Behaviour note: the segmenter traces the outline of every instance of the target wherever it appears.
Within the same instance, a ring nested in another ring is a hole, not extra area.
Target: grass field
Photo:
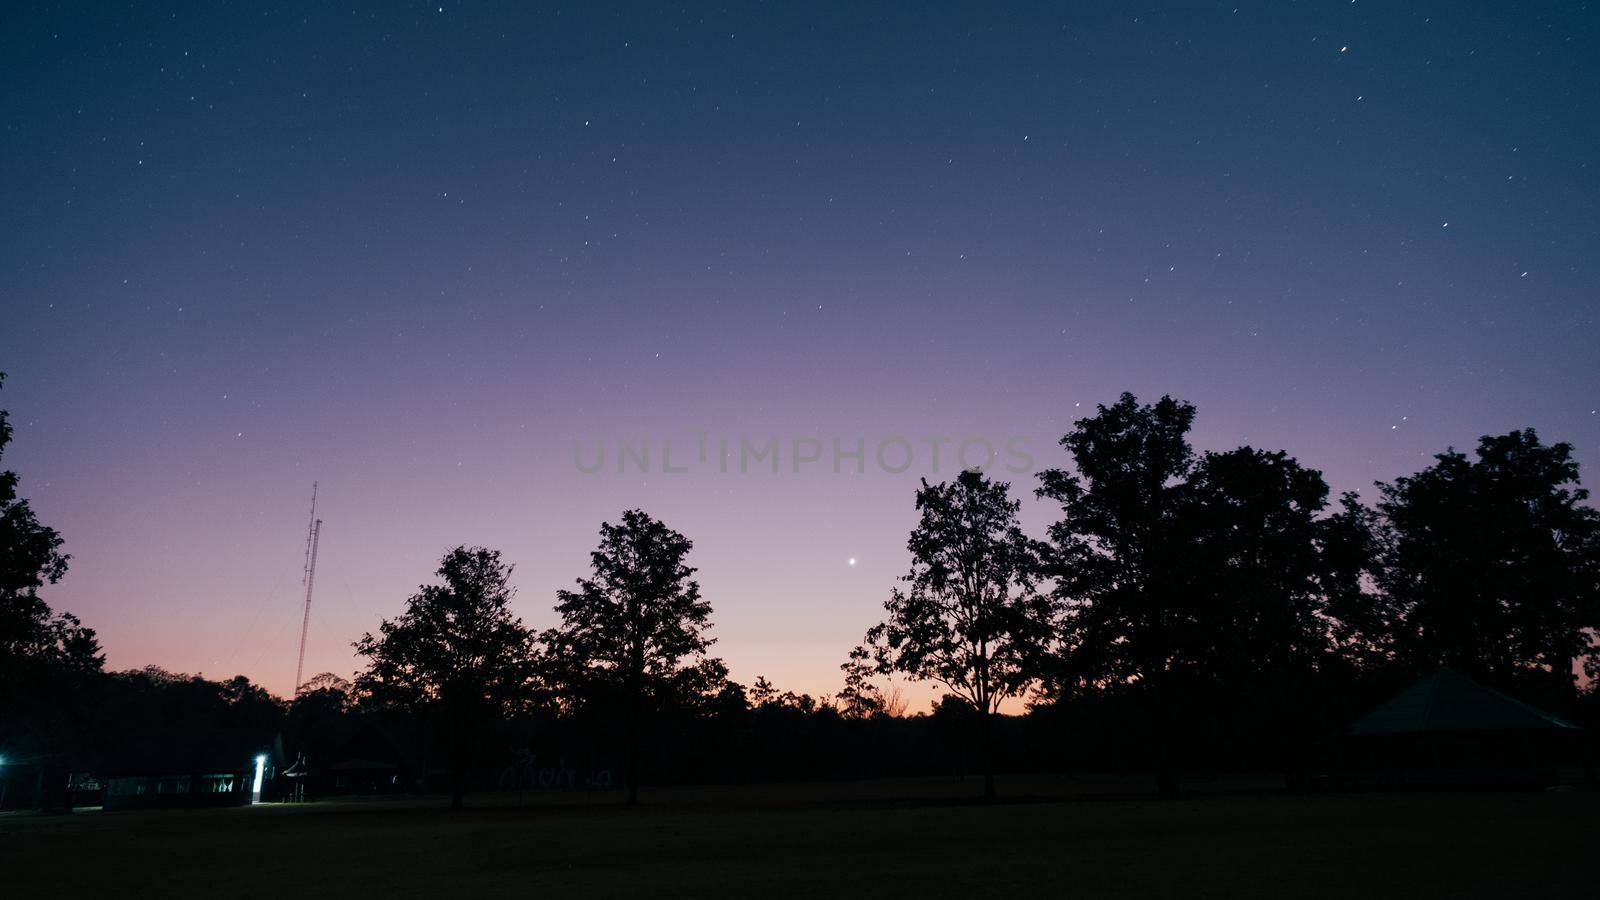
[[[453,814],[435,800],[350,802],[195,811],[81,812],[68,817],[0,816],[0,883],[4,896],[318,897],[761,896],[975,896],[1398,897],[1594,897],[1600,792],[1364,794],[1301,796],[1213,791],[1172,803],[1122,798],[1116,786],[1012,778],[1001,783],[1011,801],[989,806],[962,801],[976,786],[945,781],[660,790],[647,793],[639,809],[617,807],[615,795],[470,798],[480,806]]]

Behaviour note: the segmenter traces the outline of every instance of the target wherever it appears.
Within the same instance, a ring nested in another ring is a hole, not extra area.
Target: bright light
[[[852,557],[848,559],[848,566],[855,566],[857,563],[857,559]]]
[[[251,803],[259,802],[264,778],[264,768],[266,759],[266,755],[259,755],[255,757],[255,770],[252,791]]]

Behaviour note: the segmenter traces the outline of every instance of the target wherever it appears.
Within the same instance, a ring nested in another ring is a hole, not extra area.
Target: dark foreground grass
[[[1041,800],[985,805],[962,803],[911,784],[662,792],[634,811],[594,799],[553,799],[518,807],[499,797],[496,805],[453,814],[432,803],[375,802],[177,812],[87,813],[51,818],[0,817],[0,896],[294,897],[783,896],[959,896],[1412,897],[1594,897],[1599,793],[1324,795],[1212,795],[1171,803],[1126,799]]]

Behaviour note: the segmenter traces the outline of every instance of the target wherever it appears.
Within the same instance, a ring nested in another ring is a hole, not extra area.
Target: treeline
[[[338,723],[373,716],[412,724],[451,779],[456,804],[470,786],[492,784],[518,752],[574,766],[618,769],[633,801],[642,777],[657,782],[980,772],[991,797],[995,770],[1154,770],[1162,795],[1177,793],[1180,771],[1273,767],[1295,783],[1352,716],[1417,676],[1443,665],[1556,712],[1593,723],[1600,672],[1600,515],[1588,504],[1570,444],[1543,444],[1531,429],[1483,438],[1471,455],[1447,449],[1422,471],[1379,485],[1370,502],[1351,492],[1333,499],[1323,476],[1284,453],[1253,448],[1197,453],[1187,440],[1196,410],[1168,396],[1148,405],[1127,394],[1077,422],[1061,440],[1063,464],[1018,487],[973,470],[915,491],[919,520],[906,542],[912,564],[857,647],[843,649],[839,690],[818,699],[734,681],[712,651],[712,606],[699,592],[688,538],[639,509],[601,526],[587,573],[554,599],[558,624],[540,633],[510,612],[512,567],[493,549],[456,547],[396,615],[354,644],[365,665],[351,683],[321,675],[284,704],[239,678],[221,684],[148,671],[107,675],[92,630],[44,605],[37,591],[66,571],[58,534],[35,521],[9,472],[0,483],[6,553],[0,591],[5,715],[0,745],[25,744],[51,760],[103,741],[88,724],[109,696],[120,714],[97,720],[130,729],[178,716],[200,724],[239,716],[280,731],[314,763]],[[886,677],[938,683],[946,694],[932,714],[906,716]],[[1060,510],[1043,536],[1023,532],[1017,493],[1028,488]],[[1006,701],[1026,706],[1026,715],[998,715]],[[0,413],[0,451],[11,434]]]

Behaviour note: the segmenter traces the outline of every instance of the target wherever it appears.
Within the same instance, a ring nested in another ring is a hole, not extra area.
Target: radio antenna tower
[[[303,584],[305,588],[304,610],[294,685],[294,695],[298,696],[302,683],[304,659],[312,599],[320,533],[322,522],[315,514],[317,491],[317,483],[314,481],[303,569]]]

